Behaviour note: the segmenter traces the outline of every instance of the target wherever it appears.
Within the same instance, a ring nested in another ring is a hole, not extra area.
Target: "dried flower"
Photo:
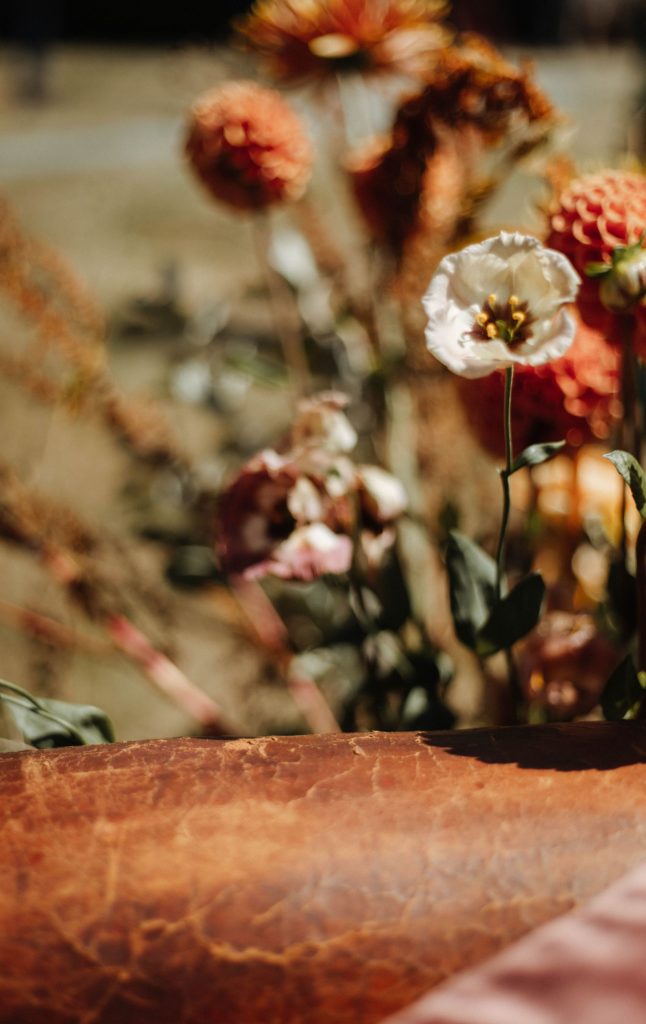
[[[310,177],[313,158],[312,148],[301,121],[277,92],[263,88],[252,82],[239,81],[229,83],[209,91],[198,100],[191,113],[185,148],[192,169],[214,197],[238,209],[257,210],[278,202],[298,199],[303,193]]]
[[[521,684],[529,701],[542,707],[551,720],[568,720],[587,713],[598,703],[603,686],[618,660],[618,653],[598,630],[591,616],[553,610],[545,615],[536,629],[519,648],[517,658]]]
[[[365,73],[389,72],[418,78],[425,73],[437,50],[446,43],[449,34],[437,23],[446,8],[443,0],[295,0],[257,0],[249,14],[237,21],[237,29],[248,44],[267,58],[271,72],[281,80],[290,82],[329,76],[348,71],[357,71]]]
[[[606,439],[621,416],[620,385],[620,355],[617,349],[609,344],[602,333],[586,325],[576,313],[577,328],[574,342],[562,357],[541,366],[517,366],[512,409],[512,431],[516,446],[521,450],[532,444],[564,439],[572,449],[587,442]],[[502,408],[504,388],[504,373],[495,373],[477,381],[459,379],[458,390],[467,417],[482,446],[496,457],[504,456],[504,442],[498,416],[492,416],[492,410]]]
[[[562,307],[575,298],[580,279],[568,261],[559,253],[543,247],[534,237],[502,232],[498,235],[445,257],[441,262],[422,301],[428,317],[426,337],[428,347],[434,356],[460,376],[478,378],[501,368],[517,365],[539,366],[562,355],[572,343],[576,323]]]
[[[393,525],[406,508],[406,498],[398,481],[376,466],[355,466],[346,454],[357,438],[343,412],[344,396],[329,392],[303,401],[296,417],[288,450],[282,453],[267,449],[248,461],[221,498],[218,527],[218,548],[224,570],[256,579],[269,574],[289,579],[308,580],[326,573],[340,574],[351,568],[356,534],[371,566],[378,565],[395,538]]]
[[[390,137],[371,140],[351,156],[348,166],[358,204],[373,235],[399,256],[406,242],[417,229],[437,233],[436,218],[446,219],[445,168],[440,176],[429,172],[430,166],[449,143],[460,150],[462,202],[449,204],[455,211],[447,236],[454,232],[459,215],[467,217],[481,192],[491,190],[491,153],[495,151],[500,160],[514,159],[532,150],[553,128],[557,117],[548,99],[532,82],[528,68],[518,69],[506,62],[494,47],[478,36],[466,35],[457,46],[443,50],[425,78],[423,90],[405,100],[398,110]],[[483,161],[489,166],[483,181]]]
[[[554,200],[548,211],[550,232],[546,244],[565,254],[583,276],[589,263],[603,263],[611,265],[613,251],[620,247],[628,247],[637,244],[646,228],[646,174],[617,170],[605,170],[583,176],[570,182]],[[578,305],[584,320],[604,332],[607,338],[618,345],[623,341],[620,321],[602,303],[599,293],[599,282],[592,278],[586,278],[579,294]],[[641,354],[646,353],[646,311],[643,307],[638,310],[638,325],[637,348]]]

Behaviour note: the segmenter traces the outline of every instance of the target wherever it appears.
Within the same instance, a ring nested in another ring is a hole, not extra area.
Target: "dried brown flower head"
[[[417,78],[424,75],[437,50],[447,42],[447,32],[438,22],[445,10],[444,0],[258,0],[248,15],[238,21],[236,28],[250,46],[267,57],[271,71],[279,80],[290,81],[320,78],[346,71],[357,71],[365,73],[390,72]]]
[[[303,194],[310,177],[313,159],[313,151],[302,122],[278,93],[251,82],[237,81],[214,88],[199,98],[192,109],[185,148],[192,169],[213,196],[229,205],[242,210],[262,209],[269,205],[299,198]]]
[[[443,51],[425,80],[426,84],[420,92],[404,101],[397,113],[390,138],[370,144],[351,158],[350,170],[358,203],[373,234],[399,256],[406,241],[418,229],[435,231],[435,220],[446,207],[438,191],[438,176],[432,173],[432,161],[446,148],[448,136],[459,151],[463,173],[463,217],[468,216],[480,193],[490,188],[490,182],[483,179],[479,162],[485,152],[501,146],[506,158],[518,158],[536,146],[554,126],[556,115],[549,101],[532,81],[528,69],[518,69],[504,61],[496,49],[477,36],[469,35],[462,39],[460,45]]]

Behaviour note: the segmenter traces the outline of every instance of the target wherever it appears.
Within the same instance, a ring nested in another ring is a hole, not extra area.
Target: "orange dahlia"
[[[532,444],[549,441],[565,440],[572,449],[584,443],[606,439],[623,411],[618,396],[620,385],[620,355],[617,349],[606,341],[603,333],[580,320],[574,341],[562,358],[538,367],[518,366],[515,375],[512,408],[512,432],[515,452],[519,451]],[[477,380],[459,379],[458,390],[469,422],[484,448],[496,457],[504,457],[504,440],[501,415],[504,389],[504,373],[498,372]]]
[[[505,145],[514,157],[532,149],[555,124],[556,114],[549,101],[533,82],[528,71],[508,64],[494,47],[478,36],[470,34],[461,38],[460,45],[443,50],[426,76],[424,88],[417,94],[405,100],[398,110],[390,137],[366,145],[350,158],[349,169],[358,204],[372,233],[399,255],[406,240],[420,227],[432,229],[436,179],[428,170],[448,136],[464,139],[463,160],[466,174],[474,176],[483,150]]]
[[[247,81],[238,81],[214,88],[198,99],[191,112],[185,149],[190,165],[212,196],[238,209],[257,210],[278,202],[298,199],[303,193],[310,177],[313,159],[312,147],[301,121],[278,93]]]
[[[614,248],[636,244],[646,229],[646,174],[617,170],[605,170],[585,175],[570,182],[553,201],[549,208],[549,235],[546,244],[566,254],[582,276],[584,283],[579,294],[578,304],[584,321],[602,331],[613,343],[622,344],[622,329],[620,319],[602,305],[599,295],[599,280],[586,277],[586,267],[593,262],[610,262]],[[638,329],[636,341],[639,354],[646,355],[646,311],[643,306],[637,310]]]
[[[236,27],[249,46],[265,56],[274,75],[285,82],[316,78],[347,71],[357,71],[369,73],[389,71],[411,77],[423,75],[438,48],[446,43],[449,34],[437,22],[445,10],[444,0],[258,0],[248,15],[238,20]]]

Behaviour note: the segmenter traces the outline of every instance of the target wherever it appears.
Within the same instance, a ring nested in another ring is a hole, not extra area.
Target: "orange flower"
[[[218,87],[204,94],[193,107],[185,148],[192,169],[214,197],[238,209],[261,209],[271,204],[300,198],[310,177],[313,158],[312,148],[301,121],[277,92],[241,80]]]
[[[446,9],[443,0],[258,0],[249,14],[239,20],[236,27],[250,46],[267,57],[273,74],[284,82],[324,77],[344,71],[391,72],[418,78],[424,74],[437,49],[447,41],[448,34],[437,22]]]
[[[601,331],[615,344],[622,344],[622,329],[620,319],[604,307],[600,301],[598,280],[585,277],[585,268],[589,262],[609,262],[614,248],[634,244],[646,229],[646,174],[617,170],[605,170],[600,172],[585,175],[570,182],[555,199],[548,210],[550,233],[546,244],[568,256],[585,281],[577,299],[583,320]],[[638,330],[636,341],[638,354],[646,357],[646,310],[643,306],[637,310]]]
[[[371,231],[378,240],[386,242],[398,256],[406,241],[420,227],[435,231],[437,177],[429,172],[448,135],[460,140],[465,184],[473,186],[474,195],[465,194],[465,203],[489,182],[477,181],[478,166],[484,150],[506,145],[509,155],[518,156],[531,150],[555,124],[556,116],[551,104],[533,83],[526,69],[519,70],[506,62],[494,47],[476,35],[466,35],[458,46],[444,50],[425,78],[425,86],[419,93],[405,100],[398,110],[390,138],[370,143],[352,156],[349,166],[357,201]]]
[[[617,349],[609,344],[602,333],[579,320],[576,337],[568,351],[559,359],[538,367],[517,366],[515,376],[512,409],[512,431],[515,451],[519,451],[531,444],[555,440],[566,440],[571,448],[575,448],[586,442],[605,439],[621,415],[622,409],[618,396],[620,372],[620,355]],[[461,398],[469,421],[484,448],[496,457],[504,456],[504,440],[501,417],[491,412],[502,407],[504,380],[503,373],[495,373],[476,381],[459,380],[458,392]]]

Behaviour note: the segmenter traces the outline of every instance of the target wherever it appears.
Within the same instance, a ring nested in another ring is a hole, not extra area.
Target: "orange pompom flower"
[[[538,367],[520,366],[516,368],[512,409],[512,430],[515,446],[520,450],[538,442],[566,440],[570,448],[577,448],[582,444],[606,439],[623,412],[618,393],[620,389],[620,352],[607,342],[602,332],[584,323],[578,318],[577,332],[571,346],[561,358]],[[474,381],[458,378],[458,390],[469,422],[483,447],[495,457],[504,457],[504,445],[499,414],[504,392],[504,374],[499,372]]]
[[[585,175],[570,182],[555,199],[548,210],[550,232],[546,244],[566,254],[585,280],[578,299],[579,308],[585,321],[603,332],[611,342],[622,344],[621,320],[602,304],[599,293],[599,280],[585,277],[586,268],[591,262],[610,263],[613,250],[636,244],[646,229],[646,174],[619,170],[605,170]],[[637,309],[636,351],[642,356],[646,355],[646,309],[642,306]]]
[[[272,204],[298,199],[304,192],[310,177],[313,160],[313,150],[301,121],[278,93],[246,81],[237,81],[214,88],[198,99],[191,113],[185,148],[192,169],[213,196],[227,204],[241,210],[260,210]]]
[[[303,81],[349,71],[368,73],[387,72],[418,78],[425,73],[436,51],[447,42],[448,33],[437,21],[445,11],[445,0],[258,0],[249,14],[239,20],[236,27],[248,44],[268,58],[271,71],[282,81]]]

